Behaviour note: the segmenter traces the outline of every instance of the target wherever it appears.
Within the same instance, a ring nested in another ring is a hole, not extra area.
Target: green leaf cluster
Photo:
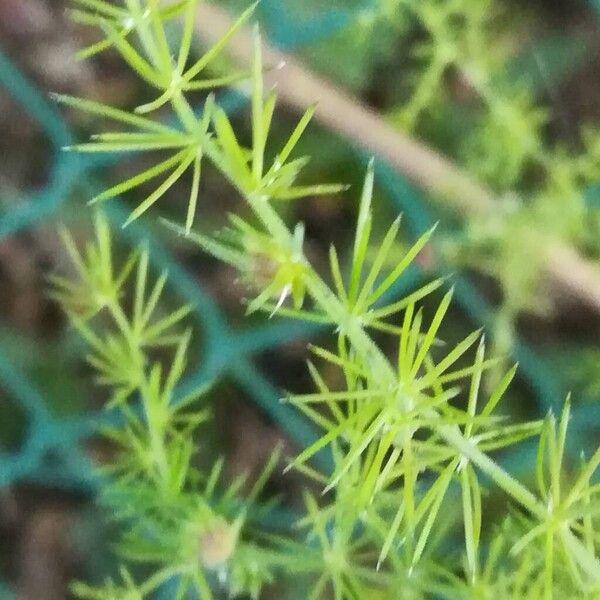
[[[113,47],[148,84],[162,91],[157,101],[131,113],[64,96],[63,102],[136,129],[78,147],[84,151],[171,151],[171,157],[99,196],[104,201],[172,169],[162,184],[133,212],[130,221],[148,209],[193,163],[190,207],[183,226],[169,225],[214,256],[236,268],[256,294],[247,310],[323,323],[330,328],[330,345],[311,348],[315,359],[307,364],[316,392],[288,395],[282,400],[294,405],[320,428],[320,438],[289,461],[288,469],[297,469],[322,490],[322,499],[307,489],[296,534],[267,535],[256,516],[270,507],[256,502],[278,459],[275,453],[247,495],[242,494],[243,478],[221,485],[222,460],[204,473],[193,460],[202,445],[194,434],[209,415],[195,406],[199,392],[181,399],[176,394],[189,353],[190,333],[177,331],[188,308],[156,316],[165,276],[150,284],[148,251],[133,254],[120,269],[114,268],[108,226],[101,216],[96,217],[96,239],[81,254],[67,234],[65,240],[79,279],[55,278],[53,292],[90,346],[90,362],[124,422],[104,429],[117,448],[119,458],[107,469],[104,501],[125,530],[118,549],[131,570],[136,563],[153,566],[153,575],[139,584],[124,570],[121,583],[98,588],[76,585],[80,597],[145,598],[167,581],[175,580],[179,599],[192,590],[202,599],[245,593],[257,598],[269,581],[309,581],[306,597],[344,599],[381,598],[541,598],[596,598],[600,590],[597,523],[600,487],[592,481],[600,460],[597,451],[572,479],[564,459],[570,406],[567,400],[558,426],[551,415],[544,421],[510,423],[498,413],[499,403],[515,375],[516,367],[504,372],[489,394],[481,391],[483,377],[498,362],[487,357],[481,332],[476,331],[454,345],[446,345],[441,334],[453,292],[446,293],[429,316],[420,305],[445,283],[437,279],[400,299],[391,297],[396,282],[428,243],[434,231],[428,232],[397,262],[389,264],[400,222],[395,220],[381,241],[372,240],[373,166],[369,165],[359,206],[354,242],[346,270],[334,246],[329,253],[330,274],[325,279],[305,256],[303,224],[288,226],[277,211],[281,201],[340,190],[339,186],[302,187],[295,182],[306,160],[289,158],[312,115],[308,110],[269,168],[264,155],[275,107],[275,94],[264,95],[259,37],[256,32],[252,79],[251,148],[243,147],[225,113],[209,95],[201,115],[195,115],[185,95],[190,85],[250,14],[250,8],[215,47],[187,69],[196,0],[173,4],[170,9],[153,1],[125,2],[126,20],[105,1],[80,0],[88,19],[106,35],[105,48]],[[231,215],[230,226],[220,233],[192,232],[202,157],[206,157],[237,190],[250,217]],[[493,453],[530,438],[539,439],[535,492],[494,461]],[[492,536],[485,535],[486,491],[502,491],[513,514]],[[171,61],[162,26],[177,11],[184,16],[177,61]],[[167,103],[179,121],[179,129],[164,130],[154,116],[139,116]],[[432,27],[442,27],[447,10],[438,2],[423,2],[422,12]],[[450,554],[442,545],[457,524],[462,531],[462,551]],[[330,452],[334,470],[322,473],[310,461],[319,450]],[[373,335],[383,335],[396,349],[392,359]],[[133,298],[128,309],[123,290],[132,278]],[[337,371],[337,385],[329,383],[325,371]],[[166,349],[166,356],[155,358],[156,349]]]
[[[208,473],[203,472],[193,464],[201,446],[197,434],[199,426],[210,419],[209,409],[197,404],[208,389],[202,388],[182,397],[178,392],[188,358],[191,332],[178,330],[190,307],[185,306],[164,315],[160,313],[161,297],[168,276],[164,272],[151,284],[148,249],[133,253],[116,269],[108,223],[101,213],[97,213],[94,220],[96,236],[81,254],[69,233],[63,232],[65,245],[77,273],[77,280],[54,276],[52,296],[61,303],[71,322],[89,345],[88,362],[96,373],[97,384],[107,387],[114,424],[102,426],[102,434],[115,448],[116,456],[99,471],[106,483],[101,500],[111,518],[123,525],[125,531],[119,544],[119,554],[127,563],[152,564],[156,572],[141,584],[135,584],[127,570],[122,573],[123,585],[108,582],[102,589],[76,584],[73,589],[81,598],[145,598],[174,577],[179,580],[178,599],[194,589],[204,598],[211,598],[213,581],[226,581],[229,590],[257,596],[263,584],[271,579],[275,560],[269,552],[248,538],[247,531],[268,506],[259,507],[256,502],[264,484],[275,465],[278,455],[277,451],[246,497],[241,492],[247,480],[241,476],[227,486],[221,483],[222,460],[216,461]],[[134,296],[129,299],[123,290],[130,285]]]
[[[565,245],[577,248],[585,255],[598,259],[598,234],[599,210],[586,201],[586,193],[599,177],[598,130],[584,126],[577,140],[568,140],[569,145],[549,140],[549,110],[540,104],[539,96],[574,64],[586,49],[586,39],[580,39],[576,49],[564,36],[550,37],[531,49],[518,48],[515,36],[527,15],[492,0],[392,0],[393,12],[405,25],[401,37],[412,56],[411,81],[404,93],[397,94],[389,114],[390,121],[402,130],[428,137],[456,158],[467,172],[489,185],[503,201],[491,213],[466,215],[462,235],[451,235],[440,247],[442,257],[451,265],[465,266],[493,277],[498,282],[502,294],[493,334],[496,349],[502,353],[509,351],[514,341],[515,320],[521,312],[545,314],[549,309],[545,270],[549,254],[556,246]],[[390,13],[390,1],[375,2],[381,15]],[[371,35],[386,25],[376,19],[371,25]]]

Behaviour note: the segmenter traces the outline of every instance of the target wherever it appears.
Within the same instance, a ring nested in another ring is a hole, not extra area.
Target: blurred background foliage
[[[600,5],[582,0],[522,3],[508,0],[264,0],[258,9],[266,37],[385,118],[389,127],[410,134],[452,159],[466,172],[487,185],[501,200],[491,216],[464,216],[412,186],[379,161],[376,222],[384,227],[402,210],[413,238],[440,217],[437,244],[418,257],[421,270],[406,281],[407,288],[434,274],[456,273],[457,301],[447,338],[456,341],[475,323],[488,326],[497,350],[521,361],[521,377],[506,405],[518,416],[541,416],[571,389],[574,397],[573,438],[584,446],[600,431],[600,316],[576,298],[552,286],[542,276],[540,246],[552,239],[569,244],[596,262],[600,252]],[[92,436],[104,398],[102,391],[92,385],[81,342],[47,294],[47,274],[66,268],[68,261],[57,233],[57,223],[66,223],[80,242],[91,236],[90,212],[83,203],[104,186],[148,166],[143,158],[118,162],[111,156],[90,159],[62,154],[60,148],[94,129],[93,118],[71,112],[67,124],[46,97],[52,90],[119,105],[137,105],[145,92],[112,54],[106,52],[85,63],[75,59],[76,50],[93,41],[88,30],[70,22],[64,0],[0,0],[0,436],[0,572],[8,597],[57,599],[67,597],[66,584],[75,575],[95,580],[114,569],[108,543],[112,530],[93,503],[97,481],[90,468],[94,461],[110,461],[111,450]],[[168,291],[173,306],[183,300],[194,305],[196,345],[189,363],[201,365],[189,382],[219,376],[211,397],[217,425],[207,432],[215,455],[225,453],[227,474],[258,473],[278,440],[290,449],[310,440],[310,428],[276,402],[283,388],[299,392],[310,388],[304,365],[306,340],[319,338],[319,329],[241,319],[242,288],[232,284],[232,270],[173,240],[149,218],[120,235],[123,256],[130,245],[149,237],[154,268],[169,268],[175,282]],[[348,245],[356,206],[344,193],[329,197],[308,198],[290,211],[307,225],[308,252],[317,265],[325,264],[328,244]],[[341,181],[358,187],[366,155],[316,123],[301,142],[300,154],[312,155],[311,181]],[[207,169],[202,182],[198,217],[212,229],[220,226],[236,199],[221,178]],[[188,181],[178,182],[160,209],[165,217],[184,214]],[[275,476],[270,491],[281,492],[291,508],[298,504],[298,475]],[[242,94],[226,92],[223,98],[240,130],[249,133]],[[109,216],[117,230],[129,206],[143,198],[144,188],[111,205]],[[282,139],[296,117],[283,106],[273,129]],[[530,447],[503,458],[518,473]],[[234,12],[246,7],[246,1],[221,2]],[[398,244],[393,256],[401,256],[405,246]]]

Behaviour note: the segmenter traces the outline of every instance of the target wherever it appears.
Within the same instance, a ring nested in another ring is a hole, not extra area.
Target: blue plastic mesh
[[[315,436],[312,426],[291,408],[279,402],[280,390],[252,363],[252,355],[278,346],[301,336],[310,335],[315,327],[297,323],[275,322],[238,331],[233,329],[222,312],[198,282],[141,223],[137,222],[124,231],[115,227],[130,245],[135,245],[144,240],[150,240],[151,260],[155,270],[169,270],[169,284],[179,298],[194,307],[193,315],[202,329],[201,363],[183,385],[188,388],[212,379],[227,376],[248,393],[249,397],[300,445],[308,444]],[[91,435],[102,419],[111,418],[104,413],[90,413],[68,418],[52,415],[42,392],[12,363],[11,349],[0,343],[0,385],[19,405],[27,419],[26,435],[21,447],[12,453],[0,451],[0,487],[21,481],[29,481],[76,490],[92,491],[98,483],[80,443]],[[95,175],[118,157],[84,157],[60,151],[73,140],[69,127],[43,93],[27,80],[10,59],[0,52],[0,84],[20,107],[38,122],[52,147],[53,161],[49,182],[45,187],[20,200],[11,210],[0,215],[0,239],[33,227],[40,222],[53,219],[75,187],[88,186],[89,195],[102,188]],[[275,44],[289,51],[325,38],[352,24],[363,9],[332,9],[302,23],[288,17],[288,3],[280,0],[263,0],[259,9],[268,35]],[[380,160],[377,164],[377,180],[394,207],[403,213],[411,235],[416,237],[432,225],[434,220],[421,195],[401,176]],[[534,391],[540,415],[561,402],[563,393],[549,368],[530,346],[518,340],[513,350],[514,358],[520,362],[520,373]],[[457,302],[472,321],[480,325],[489,325],[493,311],[466,277],[460,274],[455,277]],[[573,436],[578,441],[595,433],[594,424],[600,423],[600,405],[590,404],[576,407],[572,420]],[[515,470],[529,463],[532,446],[525,443],[504,456],[505,464]],[[231,114],[244,108],[247,99],[231,91],[222,96],[221,102]],[[107,209],[110,220],[120,225],[126,218],[126,207],[119,201],[113,201]],[[415,268],[396,290],[398,294],[417,284],[423,275]],[[600,0],[589,1],[600,11]],[[0,584],[0,597],[5,596]]]

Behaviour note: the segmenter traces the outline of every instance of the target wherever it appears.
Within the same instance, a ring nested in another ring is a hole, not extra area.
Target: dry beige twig
[[[277,87],[279,98],[289,106],[303,112],[309,105],[317,103],[316,118],[320,123],[346,138],[354,145],[358,145],[381,158],[435,198],[443,200],[451,209],[465,215],[484,215],[492,213],[497,205],[497,200],[491,191],[467,174],[445,157],[423,144],[393,129],[376,113],[328,81],[313,73],[296,59],[263,43],[263,59],[267,68],[266,83]],[[560,244],[539,251],[548,251],[547,274],[561,287],[600,312],[600,268],[584,259],[573,249]],[[222,9],[207,3],[200,3],[196,29],[207,42],[214,42],[228,31],[232,23],[230,16]],[[253,54],[253,41],[250,29],[246,28],[239,31],[227,48],[230,56],[243,66],[250,67]]]

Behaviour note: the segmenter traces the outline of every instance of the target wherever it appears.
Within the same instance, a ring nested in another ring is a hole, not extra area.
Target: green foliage
[[[272,558],[256,544],[246,539],[246,531],[260,515],[260,509],[250,511],[275,464],[273,459],[245,499],[240,498],[244,477],[225,487],[220,484],[222,461],[217,461],[209,473],[202,473],[192,464],[199,448],[194,435],[200,425],[209,419],[209,410],[196,406],[205,389],[195,391],[185,397],[177,397],[176,389],[184,373],[191,332],[175,330],[190,309],[183,307],[163,316],[157,313],[166,279],[165,272],[150,285],[148,250],[132,254],[118,270],[114,269],[111,238],[106,220],[99,212],[95,219],[96,239],[88,244],[83,258],[68,233],[64,234],[65,244],[79,275],[77,282],[55,276],[53,296],[61,302],[71,321],[90,346],[88,361],[97,374],[98,383],[109,388],[108,406],[115,409],[120,421],[118,425],[104,426],[102,433],[116,447],[116,457],[102,471],[108,483],[101,500],[115,520],[126,525],[119,549],[122,557],[132,563],[152,563],[157,571],[138,588],[125,570],[121,587],[109,582],[105,588],[97,589],[78,584],[74,589],[83,598],[143,598],[174,576],[180,578],[180,595],[193,588],[204,597],[210,597],[208,580],[226,578],[230,590],[258,595],[261,585],[270,579]],[[133,278],[133,297],[130,304],[122,291]],[[157,349],[166,349],[167,357],[154,356]]]
[[[234,266],[256,294],[247,309],[327,324],[333,332],[331,347],[313,347],[316,363],[307,365],[317,391],[284,398],[314,422],[322,436],[289,461],[288,469],[296,469],[324,491],[320,501],[308,490],[297,532],[274,535],[261,532],[260,520],[273,505],[260,503],[261,490],[278,462],[277,452],[244,496],[244,477],[221,485],[222,460],[204,472],[193,458],[204,448],[196,433],[209,414],[196,403],[203,389],[181,399],[177,392],[189,353],[190,331],[177,331],[188,309],[157,315],[165,274],[149,285],[148,252],[143,249],[115,269],[109,230],[101,214],[96,217],[96,239],[81,254],[67,234],[64,239],[79,279],[54,278],[54,294],[90,347],[90,362],[122,421],[104,430],[118,454],[105,473],[103,501],[125,531],[117,549],[132,573],[136,563],[151,567],[153,575],[139,583],[124,569],[121,584],[95,588],[77,583],[73,590],[82,598],[145,598],[167,581],[174,581],[181,600],[192,590],[203,600],[223,594],[259,596],[263,587],[273,581],[310,580],[308,598],[360,599],[365,598],[530,598],[597,597],[600,581],[596,528],[600,488],[591,481],[600,461],[597,451],[566,487],[565,456],[569,401],[557,426],[551,415],[543,422],[510,423],[496,412],[517,368],[506,371],[482,402],[481,379],[498,361],[487,358],[481,332],[476,331],[455,345],[445,346],[441,335],[453,292],[446,293],[429,319],[417,303],[432,296],[445,282],[436,280],[401,299],[389,299],[393,286],[432,238],[430,230],[388,270],[389,258],[400,226],[397,219],[379,242],[372,242],[373,167],[369,165],[359,206],[356,231],[347,275],[334,246],[330,251],[330,285],[305,257],[303,224],[289,228],[275,208],[281,203],[314,194],[339,192],[340,186],[300,186],[295,182],[307,160],[289,158],[312,115],[308,110],[269,168],[264,157],[275,106],[275,94],[264,96],[259,38],[256,32],[252,85],[252,147],[242,147],[225,112],[208,96],[202,115],[194,114],[186,97],[198,75],[251,13],[249,8],[218,44],[187,69],[195,0],[159,7],[157,2],[126,2],[123,9],[104,2],[81,0],[87,22],[96,23],[106,36],[102,49],[112,47],[148,83],[161,91],[159,99],[131,113],[64,96],[65,103],[137,129],[121,134],[107,134],[75,149],[86,151],[172,151],[169,159],[103,193],[97,200],[107,200],[173,168],[162,184],[132,213],[129,222],[142,214],[192,166],[193,176],[185,226],[169,225],[215,257]],[[250,217],[230,215],[230,226],[218,234],[192,232],[202,157],[207,159],[239,192]],[[498,465],[492,453],[532,437],[539,437],[536,494]],[[490,540],[484,532],[485,492],[503,491],[513,514]],[[432,31],[445,31],[460,2],[419,4],[419,15]],[[171,61],[163,22],[178,12],[185,16],[175,61]],[[177,128],[165,128],[152,117],[140,117],[167,103],[179,121]],[[463,532],[462,557],[441,547],[450,528],[458,525]],[[463,27],[475,36],[484,10],[472,1]],[[324,448],[332,454],[333,471],[325,473],[312,466],[310,459]],[[444,68],[458,57],[447,43],[434,51]],[[372,335],[383,333],[398,348],[392,361]],[[409,112],[415,120],[429,103],[426,87]],[[338,372],[336,388],[326,381],[325,370]],[[133,297],[128,304],[125,289],[132,278]]]
[[[599,177],[598,131],[584,128],[578,141],[570,149],[548,141],[548,111],[538,103],[539,86],[548,86],[557,72],[565,71],[564,56],[574,57],[573,63],[586,43],[582,38],[577,49],[570,48],[563,39],[544,40],[539,46],[516,57],[514,30],[518,24],[499,3],[488,0],[395,0],[396,16],[412,34],[413,80],[409,90],[398,101],[400,106],[391,110],[389,120],[402,130],[432,136],[471,173],[494,189],[504,201],[493,214],[467,216],[463,235],[441,246],[442,253],[451,265],[467,266],[494,277],[500,285],[502,297],[493,334],[496,349],[503,354],[513,345],[515,319],[521,311],[545,314],[548,308],[548,294],[544,286],[545,251],[562,244],[578,247],[588,254],[598,257],[598,209],[585,202],[586,191]],[[439,131],[447,131],[452,120],[460,123],[445,141]],[[389,2],[377,3],[384,15],[389,8]]]
[[[123,581],[123,585],[115,585],[113,581],[109,581],[102,587],[95,587],[88,586],[82,583],[77,583],[73,585],[73,591],[79,597],[86,600],[140,600],[144,598],[145,586],[137,586],[130,574],[125,569],[121,569],[121,577]],[[149,590],[154,589],[151,584]]]
[[[79,276],[78,283],[59,277],[52,277],[54,288],[52,296],[63,305],[71,321],[90,345],[92,351],[89,360],[98,372],[100,382],[113,388],[116,399],[124,398],[141,385],[141,376],[147,360],[147,352],[154,348],[181,344],[183,337],[172,329],[189,313],[189,307],[183,307],[161,318],[156,317],[157,309],[166,280],[166,274],[162,274],[148,292],[148,251],[144,250],[139,254],[132,254],[118,272],[113,269],[111,236],[106,220],[99,213],[95,219],[96,241],[88,244],[84,258],[77,250],[74,242],[67,232],[62,232],[66,247]],[[122,302],[122,288],[137,265],[132,311],[129,316]],[[90,323],[100,312],[106,312],[111,318],[112,328],[104,323],[97,333]]]
[[[215,88],[245,78],[246,74],[216,79],[196,79],[220,53],[227,42],[252,14],[256,3],[246,10],[226,35],[188,68],[191,40],[197,4],[196,0],[188,0],[161,11],[151,1],[144,11],[138,1],[127,3],[129,17],[121,17],[131,22],[131,28],[137,35],[141,47],[139,51],[131,45],[100,14],[93,17],[123,58],[136,73],[162,92],[157,100],[136,108],[134,115],[106,105],[62,95],[54,95],[57,101],[116,123],[133,127],[130,131],[109,132],[93,136],[90,143],[73,146],[70,150],[82,152],[151,152],[170,150],[170,156],[92,199],[91,203],[108,200],[167,173],[166,177],[149,196],[145,198],[131,214],[125,226],[143,214],[171,188],[188,170],[192,169],[192,180],[186,226],[189,233],[194,220],[201,173],[201,162],[205,153],[214,161],[221,161],[219,167],[243,193],[264,194],[271,198],[286,200],[314,194],[331,193],[345,189],[339,185],[292,186],[308,159],[300,158],[288,162],[289,157],[312,116],[313,110],[307,111],[285,145],[277,155],[271,167],[265,170],[264,152],[277,97],[272,93],[265,102],[262,91],[262,73],[254,69],[253,139],[251,152],[240,145],[225,112],[215,105],[211,95],[206,102],[202,118],[197,119],[185,97],[186,92]],[[171,60],[164,30],[163,13],[169,16],[185,8],[185,17],[176,66]],[[153,111],[170,102],[178,117],[180,128],[168,127],[156,121],[139,115]],[[113,5],[102,2],[96,10],[101,13]],[[207,133],[211,122],[214,126],[214,139]],[[261,53],[257,38],[255,54]],[[260,64],[260,56],[256,56],[255,65]]]

